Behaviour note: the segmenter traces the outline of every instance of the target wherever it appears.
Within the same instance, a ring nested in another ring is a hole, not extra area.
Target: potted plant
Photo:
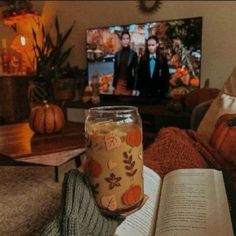
[[[65,89],[65,91],[68,87],[68,83],[62,83],[64,85],[58,85],[62,79],[65,82],[66,75],[71,75],[71,67],[65,64],[69,57],[73,48],[73,46],[66,49],[64,47],[65,43],[70,35],[74,26],[74,22],[68,29],[65,33],[61,33],[58,18],[56,16],[54,24],[56,34],[54,39],[51,35],[50,31],[46,33],[45,25],[37,24],[41,32],[42,38],[39,40],[37,35],[34,29],[32,29],[33,38],[34,42],[33,49],[35,53],[36,63],[36,75],[34,79],[31,83],[29,87],[29,91],[30,101],[33,102],[41,101],[45,99],[50,100],[59,100],[70,97],[69,100],[73,97],[70,91],[70,96],[54,97],[54,93],[58,95],[54,88],[60,87],[60,90]],[[75,86],[71,86],[75,91]],[[74,80],[73,83],[69,83],[74,85]],[[73,77],[70,78],[73,80]]]
[[[71,67],[69,63],[68,63],[66,67],[62,68],[60,75],[60,77],[54,80],[53,83],[53,94],[55,99],[58,100],[71,100],[73,99],[75,95],[75,91],[76,85],[77,75],[79,74],[79,70],[77,66],[73,67]]]

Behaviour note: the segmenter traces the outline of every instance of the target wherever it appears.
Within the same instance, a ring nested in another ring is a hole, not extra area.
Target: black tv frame
[[[102,101],[109,101],[129,103],[138,104],[156,104],[162,101],[163,100],[169,100],[172,98],[169,96],[153,98],[155,97],[150,97],[130,96],[121,95],[109,94],[100,94],[100,97]],[[125,27],[133,24],[146,24],[155,22],[160,23],[165,22],[182,20],[193,19],[201,19],[201,24],[202,22],[201,29],[201,37],[200,46],[201,50],[200,65],[200,75],[199,73],[200,82],[201,83],[202,63],[202,50],[203,24],[203,16],[195,16],[193,17],[189,17],[173,19],[155,21],[155,20],[144,22],[140,22],[124,24],[125,25],[119,24],[115,24],[107,26],[101,26],[89,28],[85,29],[85,36],[87,36],[87,32],[88,30],[103,29],[116,26],[121,26]],[[87,57],[87,53],[86,52],[87,70],[87,82],[89,85],[89,79],[88,64],[89,62]],[[86,38],[86,45],[87,43],[87,37]],[[200,83],[198,89],[200,88]]]

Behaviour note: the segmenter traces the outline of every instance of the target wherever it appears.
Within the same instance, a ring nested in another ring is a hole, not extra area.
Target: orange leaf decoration
[[[99,162],[95,160],[89,160],[88,163],[88,171],[90,176],[94,178],[99,177],[100,173],[101,175],[102,169],[102,168]]]
[[[121,139],[119,137],[112,134],[109,134],[105,136],[105,143],[107,150],[111,150],[115,148],[120,146],[121,144]]]
[[[139,146],[141,144],[142,138],[142,134],[140,129],[138,128],[134,128],[136,129],[133,129],[127,133],[126,140],[127,144],[131,146],[132,147]]]
[[[134,185],[130,187],[122,196],[122,201],[125,205],[132,206],[136,204],[140,199],[141,195],[141,187],[138,185]]]
[[[116,198],[114,194],[110,195],[102,196],[101,198],[101,202],[102,206],[103,206],[109,210],[111,211],[115,211],[117,208],[117,203]]]

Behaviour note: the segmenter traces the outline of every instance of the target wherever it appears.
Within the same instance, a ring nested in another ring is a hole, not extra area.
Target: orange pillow
[[[225,94],[221,94],[216,98],[214,99],[211,105],[202,120],[197,130],[197,133],[203,137],[205,141],[209,142],[215,127],[216,122],[219,117],[225,114],[234,114],[236,111],[236,96],[232,96]]]
[[[236,142],[236,114],[225,114],[221,116],[220,116],[217,121],[213,132],[210,141],[210,143],[219,153],[226,161],[235,163],[236,165]]]
[[[203,118],[197,130],[198,134],[200,134],[205,140],[205,141],[209,142],[211,136],[214,130],[215,125],[217,120],[221,115],[230,113],[231,114],[236,113],[236,66],[233,71],[225,83],[220,93],[213,101],[210,107]]]

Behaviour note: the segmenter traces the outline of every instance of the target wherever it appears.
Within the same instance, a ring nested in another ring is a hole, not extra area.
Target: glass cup
[[[136,107],[128,106],[107,106],[103,107],[97,107],[89,109],[85,124],[86,145],[87,167],[87,172],[95,197],[98,207],[105,213],[115,215],[126,213],[135,209],[141,205],[144,196],[143,175],[143,153],[142,130],[142,124],[140,116]]]

